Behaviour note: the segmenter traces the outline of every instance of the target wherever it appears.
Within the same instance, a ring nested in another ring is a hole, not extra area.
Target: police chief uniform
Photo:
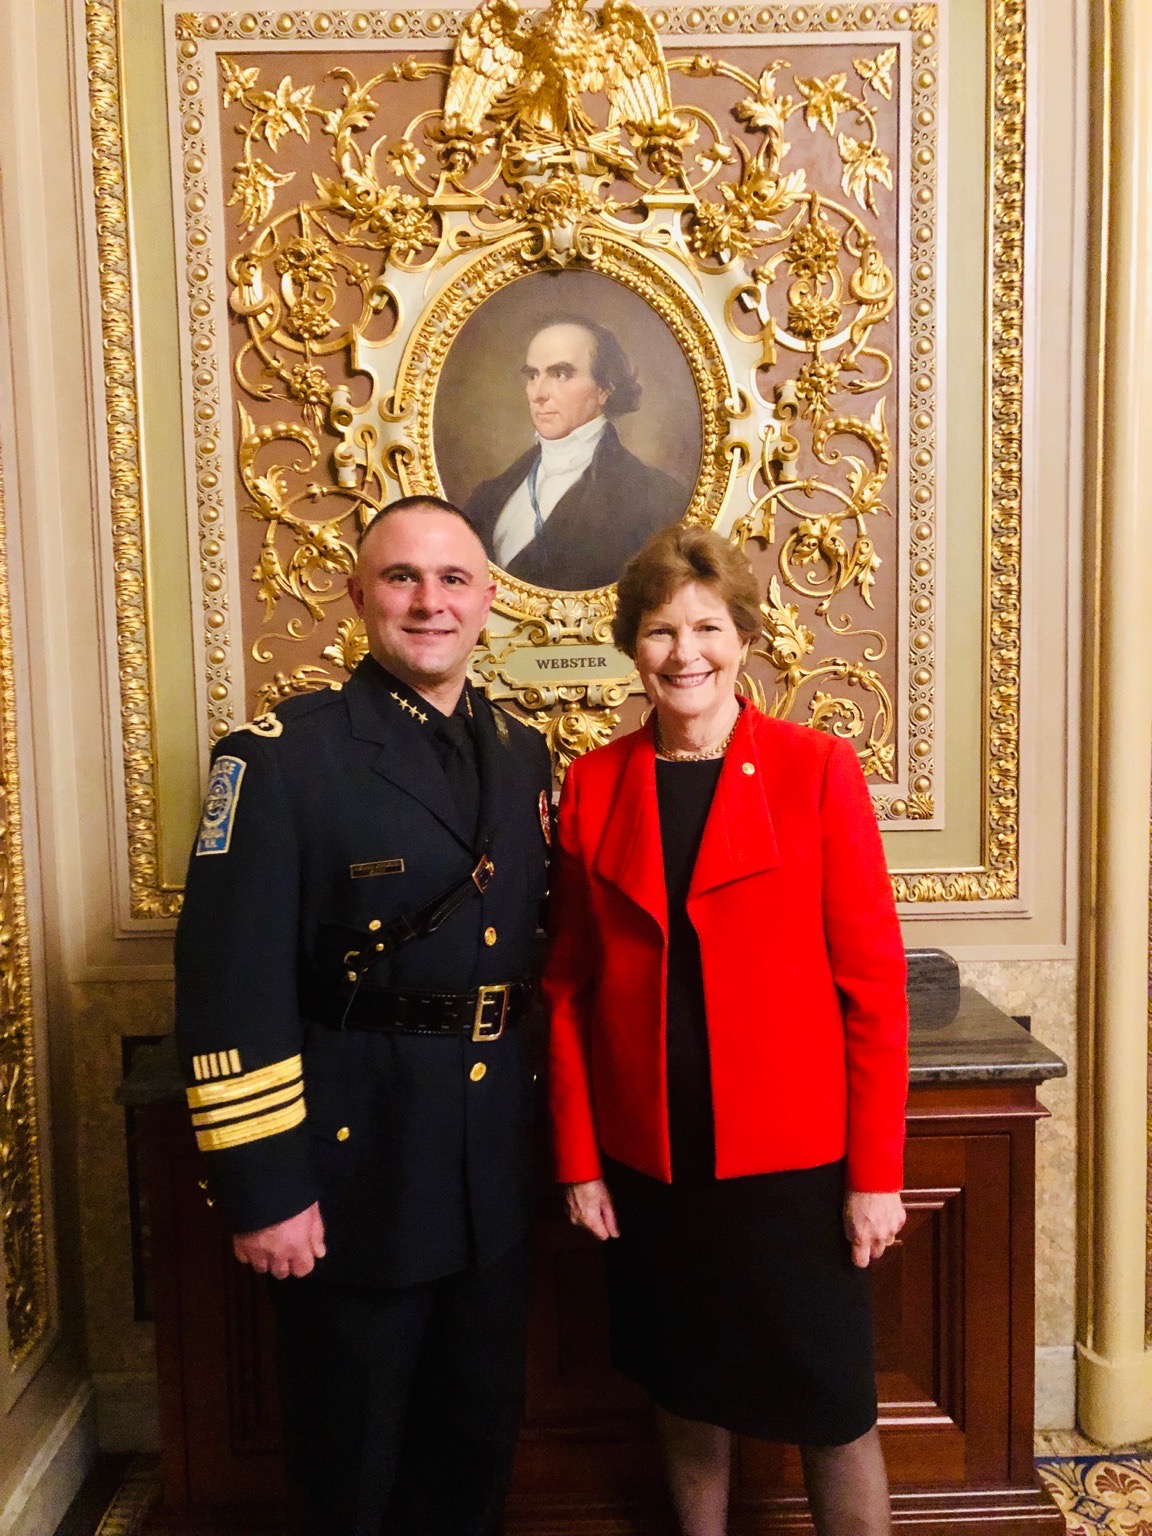
[[[289,1465],[302,1491],[310,1536],[376,1536],[380,1530],[486,1536],[498,1523],[521,1408],[528,1241],[532,1214],[530,1126],[533,1090],[523,1021],[548,868],[550,763],[545,740],[465,684],[455,715],[446,717],[368,656],[345,685],[291,699],[225,738],[216,749],[177,936],[177,1032],[194,1126],[212,1194],[230,1230],[248,1233],[283,1221],[319,1202],[327,1252],[307,1278],[273,1281]]]

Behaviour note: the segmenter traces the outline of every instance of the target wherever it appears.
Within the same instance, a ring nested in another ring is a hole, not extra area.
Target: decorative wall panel
[[[598,318],[620,343],[640,386],[614,391],[604,408],[650,485],[659,467],[659,524],[681,517],[717,528],[756,553],[765,578],[765,628],[746,685],[768,708],[854,739],[886,822],[933,817],[935,560],[937,44],[931,8],[863,7],[813,30],[797,10],[733,9],[704,26],[694,12],[650,13],[621,2],[596,18],[565,0],[534,14],[494,3],[476,12],[185,14],[176,19],[176,79],[189,280],[187,306],[209,735],[226,731],[238,708],[341,677],[365,643],[344,594],[358,528],[389,498],[423,488],[478,510],[534,441],[520,373],[526,346],[551,313]],[[549,525],[550,567],[500,570],[499,538],[489,541],[499,580],[498,606],[473,670],[491,692],[518,705],[549,738],[558,765],[612,733],[637,676],[608,640],[615,574],[652,522],[600,559],[597,526],[632,510],[591,506],[569,536]],[[696,31],[719,33],[696,52]]]
[[[886,830],[943,826],[937,482],[941,412],[939,96],[947,7],[895,5],[633,8],[621,2],[594,16],[559,0],[546,10],[200,10],[167,13],[194,565],[201,573],[198,692],[204,743],[286,694],[344,676],[364,646],[343,591],[359,526],[391,495],[419,488],[472,500],[532,443],[517,354],[531,327],[554,310],[600,315],[631,357],[644,393],[639,409],[615,419],[623,448],[681,488],[684,514],[743,543],[763,581],[765,624],[745,685],[768,708],[854,740]],[[983,798],[977,863],[894,875],[897,897],[911,903],[1006,901],[1017,896],[1023,64],[1023,5],[989,0],[988,225]],[[499,600],[474,674],[548,735],[558,767],[637,717],[635,674],[608,642],[612,584],[576,575],[563,556],[550,586],[498,568]],[[124,677],[135,913],[155,916],[172,908],[146,857],[156,818],[147,798],[147,709]],[[89,47],[116,18],[110,5],[88,5]],[[147,631],[126,612],[123,635],[147,647]],[[577,43],[585,78],[557,66]],[[117,574],[130,608],[135,580],[128,560]]]

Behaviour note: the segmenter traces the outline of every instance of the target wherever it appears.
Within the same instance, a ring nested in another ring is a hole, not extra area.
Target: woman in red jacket
[[[904,953],[874,813],[854,752],[845,740],[767,717],[735,692],[739,669],[761,624],[756,583],[744,555],[712,532],[678,525],[654,536],[628,565],[619,585],[614,641],[634,659],[653,709],[647,725],[572,764],[561,796],[551,951],[544,978],[552,1016],[551,1095],[558,1163],[573,1221],[608,1241],[613,1358],[656,1402],[672,1491],[685,1536],[724,1536],[732,1432],[799,1444],[818,1536],[873,1536],[890,1531],[889,1497],[877,1430],[868,1265],[894,1241],[904,1219],[900,1195],[907,1067]]]

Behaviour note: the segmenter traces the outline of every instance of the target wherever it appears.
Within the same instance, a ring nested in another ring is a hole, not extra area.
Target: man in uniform
[[[523,1021],[546,877],[550,764],[543,737],[495,708],[466,682],[466,666],[495,596],[482,544],[459,510],[434,498],[406,498],[383,509],[365,530],[349,592],[367,631],[369,653],[346,684],[288,700],[225,738],[216,749],[177,937],[177,1032],[195,1130],[213,1195],[241,1261],[272,1277],[290,1469],[302,1495],[307,1536],[487,1536],[497,1528],[515,1443],[522,1393],[526,1280],[531,1210],[531,1080]]]

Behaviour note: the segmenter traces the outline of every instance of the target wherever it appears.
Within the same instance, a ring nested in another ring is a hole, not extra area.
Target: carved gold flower
[[[754,220],[750,209],[733,201],[723,204],[705,203],[697,207],[688,236],[689,245],[694,254],[704,259],[716,257],[726,262],[738,256],[750,253],[758,243],[752,233]]]
[[[319,426],[331,402],[332,390],[324,371],[320,367],[298,364],[292,368],[287,383],[287,390],[290,397],[301,402],[304,407],[304,413],[314,425]]]
[[[800,294],[792,299],[788,308],[787,327],[794,336],[814,342],[822,341],[834,334],[840,324],[841,306],[831,299],[825,299],[815,294]]]
[[[571,172],[558,172],[546,182],[505,200],[504,207],[509,216],[551,229],[573,222],[578,215],[593,213],[613,213],[617,205],[609,200],[601,201],[588,191]]]
[[[288,275],[301,282],[309,280],[317,281],[331,279],[334,269],[330,246],[326,241],[298,236],[287,244],[275,261],[276,270],[282,275]]]
[[[792,238],[786,252],[786,259],[793,274],[798,277],[820,278],[832,272],[837,267],[840,244],[840,234],[826,219],[818,218],[794,227]]]
[[[291,306],[286,317],[285,326],[289,333],[304,341],[320,340],[335,328],[335,323],[330,314],[326,305],[308,298],[301,298]]]
[[[396,186],[381,187],[374,178],[346,167],[342,181],[328,181],[318,176],[313,178],[326,207],[351,215],[349,236],[383,248],[390,248],[393,256],[401,260],[416,254],[434,239],[435,221],[419,197],[401,192]]]
[[[827,410],[829,398],[835,393],[839,385],[840,365],[833,360],[816,357],[802,367],[795,381],[795,392],[804,403],[803,415],[815,420]]]

